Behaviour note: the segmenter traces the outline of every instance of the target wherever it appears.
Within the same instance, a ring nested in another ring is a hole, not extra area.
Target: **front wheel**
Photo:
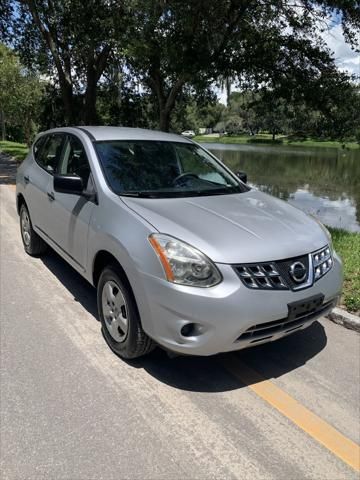
[[[23,203],[20,209],[20,225],[21,235],[23,243],[24,248],[27,253],[32,256],[39,256],[44,253],[47,249],[47,245],[37,234],[34,230],[32,224],[27,206]]]
[[[97,300],[99,316],[101,321],[103,334],[107,343],[112,350],[121,357],[128,359],[136,358],[144,355],[150,352],[154,347],[154,343],[146,334],[142,328],[138,311],[134,297],[130,287],[115,264],[105,268],[100,277],[97,288]]]

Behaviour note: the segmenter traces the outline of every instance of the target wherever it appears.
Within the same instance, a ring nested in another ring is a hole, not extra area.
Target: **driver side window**
[[[71,135],[67,135],[65,143],[62,156],[59,167],[59,174],[66,175],[77,175],[83,179],[83,183],[86,188],[90,173],[90,168],[83,144],[81,142],[77,137]]]

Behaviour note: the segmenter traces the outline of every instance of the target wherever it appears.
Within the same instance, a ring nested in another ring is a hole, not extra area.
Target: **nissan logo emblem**
[[[293,263],[290,267],[289,272],[291,277],[296,283],[300,283],[304,281],[307,275],[307,271],[306,268],[303,263],[302,263],[298,261]]]

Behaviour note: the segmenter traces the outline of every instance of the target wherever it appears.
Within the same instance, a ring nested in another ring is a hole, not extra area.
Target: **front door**
[[[61,250],[67,254],[78,269],[85,270],[87,255],[87,240],[89,224],[93,210],[96,206],[95,203],[80,195],[60,193],[53,190],[53,183],[51,183],[51,193],[54,197],[52,204],[52,216],[53,220],[52,227],[51,236]],[[58,167],[58,174],[74,174],[80,176],[83,180],[85,188],[91,179],[91,171],[84,147],[80,139],[73,134],[67,134]]]

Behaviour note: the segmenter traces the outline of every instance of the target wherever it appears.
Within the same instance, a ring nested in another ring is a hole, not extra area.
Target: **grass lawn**
[[[0,151],[7,153],[15,158],[19,162],[23,160],[27,154],[28,150],[29,150],[27,146],[27,145],[19,143],[8,141],[0,141]]]
[[[342,149],[344,144],[346,149],[359,149],[360,145],[355,142],[350,142],[344,143],[336,141],[312,139],[311,138],[305,139],[300,139],[295,137],[280,135],[276,137],[275,141],[272,140],[272,136],[269,134],[258,134],[255,136],[244,135],[234,136],[224,136],[220,137],[204,136],[196,136],[192,139],[198,142],[232,144],[246,144],[282,145],[293,146],[324,147]]]
[[[344,281],[343,294],[341,302],[349,312],[360,313],[360,233],[353,233],[338,229],[327,227],[331,233],[335,250],[339,254],[343,261],[344,265]]]

